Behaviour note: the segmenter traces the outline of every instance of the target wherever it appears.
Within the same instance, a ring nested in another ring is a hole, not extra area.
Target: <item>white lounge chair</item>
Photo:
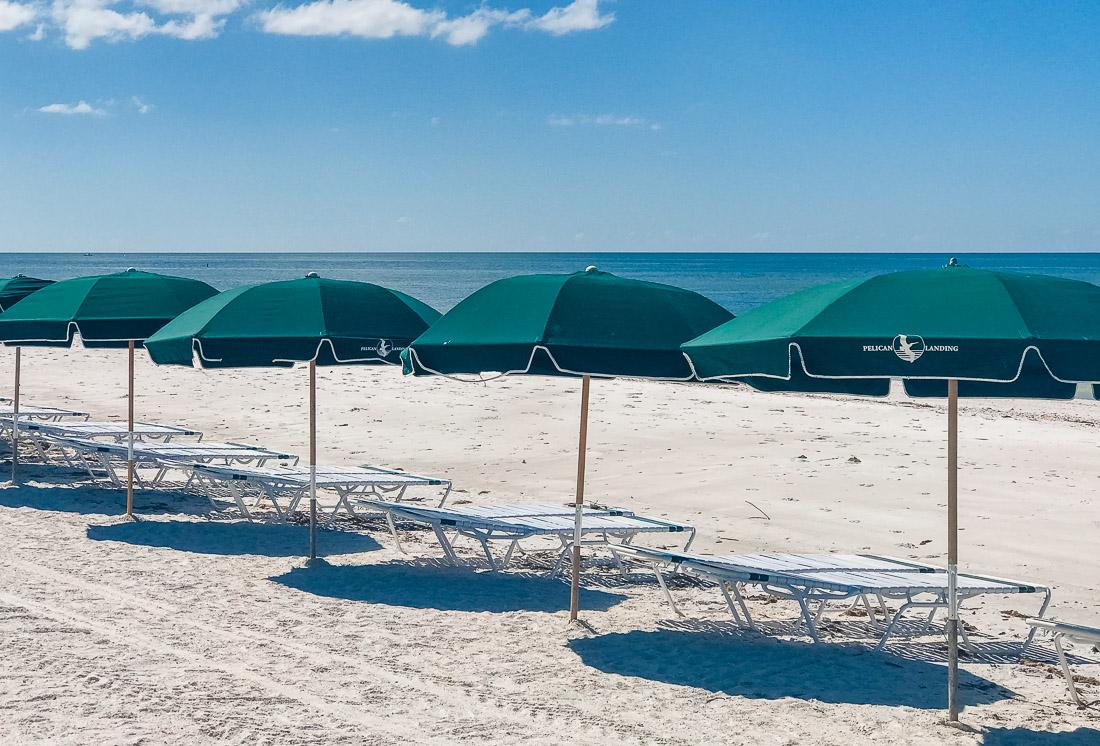
[[[28,421],[56,422],[67,418],[88,419],[90,414],[83,412],[53,407],[21,404],[19,409],[18,418],[21,423]],[[10,401],[0,401],[0,432],[6,432],[10,433],[14,416],[14,407]]]
[[[495,571],[506,568],[521,541],[534,537],[555,537],[561,542],[561,549],[550,576],[556,575],[574,545],[575,509],[571,506],[543,504],[429,508],[376,500],[366,500],[363,502],[384,512],[395,540],[400,548],[394,519],[426,524],[432,528],[448,560],[455,565],[461,564],[448,533],[474,539],[480,543],[491,569]],[[610,545],[615,540],[622,545],[629,545],[639,533],[684,533],[688,536],[684,548],[689,548],[695,536],[695,528],[689,525],[639,516],[625,510],[585,508],[582,529],[582,545]],[[502,560],[496,560],[490,551],[489,542],[508,541],[508,548]]]
[[[112,421],[108,422],[78,421],[23,421],[21,416],[19,427],[21,434],[26,434],[43,461],[48,460],[46,450],[54,438],[74,438],[92,440],[109,439],[119,443],[126,443],[130,433],[127,422]],[[143,442],[154,441],[166,443],[177,437],[194,437],[198,443],[202,441],[202,432],[182,428],[150,423],[134,423],[133,432],[135,440]]]
[[[194,478],[191,466],[196,463],[247,464],[263,465],[270,460],[287,461],[296,464],[298,460],[296,456],[245,444],[200,442],[196,443],[157,443],[135,442],[133,446],[133,456],[135,464],[135,479],[140,486],[156,488],[164,485],[167,474],[172,470],[181,470],[189,475],[184,487],[188,486]],[[117,487],[124,483],[115,471],[118,466],[127,462],[128,444],[124,442],[99,441],[77,438],[57,437],[50,442],[58,447],[69,466],[86,468],[91,476],[96,478],[90,463],[97,463]],[[154,469],[154,476],[144,482],[138,474],[138,467]]]
[[[817,626],[829,602],[852,600],[865,606],[872,624],[875,620],[875,611],[869,599],[874,597],[885,620],[888,616],[884,598],[903,600],[902,605],[888,622],[876,650],[884,647],[906,612],[915,608],[930,610],[921,633],[928,629],[937,611],[947,608],[947,572],[934,566],[883,556],[826,554],[690,555],[640,547],[612,547],[612,551],[622,559],[634,560],[652,567],[668,602],[675,613],[679,614],[660,569],[665,567],[716,580],[736,623],[756,628],[740,591],[744,585],[757,585],[770,594],[797,601],[808,633],[815,642],[819,641]],[[976,595],[1038,593],[1044,598],[1039,614],[1044,613],[1050,602],[1051,594],[1048,588],[1005,579],[959,573],[957,591],[959,603]],[[1033,636],[1033,631],[1024,643],[1025,651]],[[960,627],[966,643],[965,628]]]
[[[1070,695],[1075,704],[1082,708],[1092,707],[1100,703],[1100,699],[1089,701],[1084,701],[1077,690],[1062,642],[1064,640],[1084,645],[1100,646],[1100,629],[1040,618],[1028,618],[1026,623],[1032,627],[1032,634],[1037,630],[1045,630],[1051,633],[1054,645],[1060,661]]]
[[[213,502],[214,490],[221,485],[227,489],[244,516],[251,520],[251,515],[244,501],[244,490],[251,489],[259,493],[254,507],[262,498],[270,501],[281,521],[285,521],[285,514],[294,512],[302,499],[308,497],[311,475],[310,466],[286,466],[191,464],[190,468],[207,497]],[[438,505],[442,508],[451,490],[451,480],[428,477],[375,467],[316,467],[316,485],[318,490],[331,490],[337,494],[338,500],[326,524],[335,519],[341,508],[353,517],[357,516],[353,506],[368,496],[387,497],[400,502],[410,487],[441,487],[443,493]],[[279,504],[280,497],[286,499],[285,511]]]

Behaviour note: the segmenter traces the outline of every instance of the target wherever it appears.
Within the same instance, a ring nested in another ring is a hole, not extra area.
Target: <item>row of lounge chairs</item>
[[[312,469],[299,464],[298,456],[248,444],[204,442],[198,430],[150,423],[135,423],[133,453],[136,483],[142,488],[153,489],[170,487],[193,488],[208,498],[217,510],[217,499],[228,496],[246,519],[253,520],[252,511],[262,505],[272,507],[280,521],[285,521],[309,490]],[[30,443],[42,462],[57,461],[74,468],[86,470],[93,479],[103,478],[121,488],[130,451],[127,422],[90,422],[87,413],[51,407],[21,406],[18,418],[20,439]],[[451,490],[451,481],[369,466],[359,467],[316,467],[316,486],[322,494],[335,494],[336,501],[326,522],[331,522],[342,511],[354,516],[361,497],[403,499],[409,487],[428,487],[442,491],[439,506],[445,502]],[[15,420],[10,402],[0,401],[0,437],[10,441]]]
[[[695,527],[619,509],[585,506],[582,544],[608,547],[622,573],[633,564],[651,569],[673,613],[683,616],[670,591],[666,573],[699,578],[716,584],[737,625],[757,629],[745,598],[746,589],[755,586],[771,596],[795,602],[799,609],[799,625],[817,643],[826,612],[840,603],[864,608],[870,629],[882,630],[876,649],[884,648],[910,610],[928,612],[915,634],[927,633],[937,612],[947,609],[947,573],[940,567],[884,556],[832,554],[778,554],[704,555],[688,553],[695,536]],[[358,518],[367,510],[385,517],[396,545],[403,553],[396,525],[409,523],[430,528],[449,563],[462,564],[453,544],[461,536],[478,542],[492,571],[505,570],[528,539],[556,539],[557,556],[550,573],[556,576],[574,546],[574,511],[572,506],[540,504],[443,507],[452,489],[451,481],[375,467],[316,467],[316,488],[337,497],[326,524],[343,512]],[[182,487],[195,489],[212,501],[227,495],[248,520],[259,505],[270,506],[284,523],[309,493],[311,470],[292,455],[246,444],[203,442],[201,432],[167,425],[136,423],[133,450],[138,484],[152,489],[180,485],[168,476],[180,471],[185,477]],[[96,466],[114,486],[123,485],[118,469],[126,464],[129,432],[126,423],[89,421],[87,413],[50,407],[20,407],[18,427],[44,462],[56,458],[70,466],[86,469],[94,479]],[[960,603],[978,596],[1032,594],[1043,600],[1021,650],[1026,651],[1039,628],[1051,632],[1075,703],[1086,706],[1075,688],[1061,641],[1100,644],[1100,630],[1041,619],[1052,601],[1050,588],[992,576],[961,573],[956,586]],[[684,545],[677,551],[633,545],[639,535],[681,535]],[[442,495],[435,506],[403,501],[410,487],[430,487]],[[0,399],[0,437],[10,437],[14,422],[10,404]],[[505,544],[503,556],[495,556],[489,545]],[[902,602],[892,613],[886,601]],[[971,646],[963,624],[963,645]]]

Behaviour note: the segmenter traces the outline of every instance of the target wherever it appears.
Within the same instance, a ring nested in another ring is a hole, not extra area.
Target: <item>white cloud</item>
[[[423,10],[400,0],[315,0],[295,7],[279,6],[256,14],[261,27],[267,33],[310,36],[332,36],[347,35],[373,39],[383,39],[398,36],[425,36],[439,38],[454,46],[472,45],[484,38],[493,27],[515,28],[538,30],[557,35],[603,27],[615,20],[613,14],[600,14],[598,8],[599,0],[575,0],[567,6],[553,8],[544,15],[536,17],[529,8],[511,11],[482,6],[463,16],[450,18],[444,10]]]
[[[90,105],[86,101],[82,100],[75,104],[69,104],[59,103],[47,105],[37,109],[40,113],[59,114],[68,116],[75,115],[105,115],[106,111],[102,109],[97,109]]]
[[[40,41],[45,38],[45,24],[39,23],[36,27],[34,32],[25,37],[29,40],[34,41]]]
[[[595,124],[603,126],[638,126],[646,124],[645,120],[638,117],[629,116],[621,117],[608,114],[596,116],[593,120]]]
[[[0,32],[8,31],[30,22],[36,18],[38,14],[36,9],[28,5],[6,0],[0,0]]]
[[[552,126],[568,127],[576,124],[600,126],[647,127],[654,131],[661,130],[661,125],[637,116],[624,116],[608,114],[595,115],[579,114],[581,115],[565,116],[556,115],[548,118],[548,124]]]
[[[85,49],[96,39],[115,41],[126,39],[136,40],[152,34],[164,35],[187,40],[210,38],[217,36],[226,21],[224,17],[238,10],[243,4],[242,0],[137,0],[123,13],[108,6],[119,5],[118,0],[54,0],[51,12],[54,23],[64,32],[67,44],[74,49]],[[135,9],[140,7],[148,8],[158,16],[183,16],[159,22],[147,13]]]
[[[138,112],[140,114],[144,115],[149,113],[154,108],[153,105],[147,103],[137,96],[131,96],[131,102]]]
[[[291,8],[280,6],[256,14],[264,31],[277,34],[316,36],[350,35],[374,39],[383,39],[398,36],[419,36],[429,33],[433,25],[446,20],[445,11],[426,11],[397,0],[320,0]]]
[[[464,15],[453,16],[426,0],[309,0],[297,5],[277,4],[252,16],[264,33],[304,36],[355,36],[367,39],[387,39],[400,36],[439,39],[453,46],[475,45],[495,28],[521,29],[558,35],[601,28],[615,20],[612,13],[600,13],[598,0],[574,0],[538,16],[528,8],[509,10],[480,5]],[[154,34],[188,40],[216,38],[222,31],[228,17],[240,11],[250,0],[41,0],[31,3],[14,0],[0,0],[0,32],[41,19],[47,20],[27,37],[35,41],[45,38],[48,28],[57,28],[72,49],[85,49],[98,39],[112,42],[141,39]]]
[[[120,13],[106,7],[105,3],[98,0],[75,0],[68,2],[58,1],[53,4],[52,13],[53,20],[65,34],[67,44],[74,49],[86,49],[94,39],[105,38],[112,41],[126,38],[135,39],[141,38],[155,30],[156,24],[146,13]]]
[[[593,30],[605,27],[614,21],[614,13],[600,14],[599,9],[599,0],[575,0],[567,6],[553,8],[544,15],[532,21],[529,26],[556,35],[562,35],[578,31]]]
[[[514,27],[524,25],[531,17],[531,12],[526,9],[512,12],[481,7],[465,16],[436,23],[431,32],[432,38],[443,37],[451,45],[459,46],[477,43],[494,26]]]

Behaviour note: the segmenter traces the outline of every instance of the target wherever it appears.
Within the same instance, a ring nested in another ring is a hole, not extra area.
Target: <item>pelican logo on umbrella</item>
[[[922,337],[918,335],[906,335],[902,334],[895,337],[892,344],[893,351],[901,359],[908,362],[913,363],[922,356],[925,351],[925,343]]]
[[[393,349],[391,343],[384,339],[380,339],[376,348],[376,351],[379,357],[387,357]]]

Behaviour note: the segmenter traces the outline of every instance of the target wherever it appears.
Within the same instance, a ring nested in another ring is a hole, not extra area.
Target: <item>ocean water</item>
[[[680,286],[704,294],[736,314],[810,285],[901,270],[931,268],[945,264],[951,256],[931,254],[657,253],[297,253],[262,254],[202,253],[84,254],[0,253],[0,278],[21,274],[56,280],[121,271],[129,267],[200,279],[221,290],[239,285],[300,277],[313,270],[325,277],[371,282],[405,292],[444,312],[475,290],[497,279],[521,274],[581,271],[590,265],[622,276]],[[957,255],[959,262],[975,267],[1056,275],[1100,284],[1100,254],[1013,253]]]

